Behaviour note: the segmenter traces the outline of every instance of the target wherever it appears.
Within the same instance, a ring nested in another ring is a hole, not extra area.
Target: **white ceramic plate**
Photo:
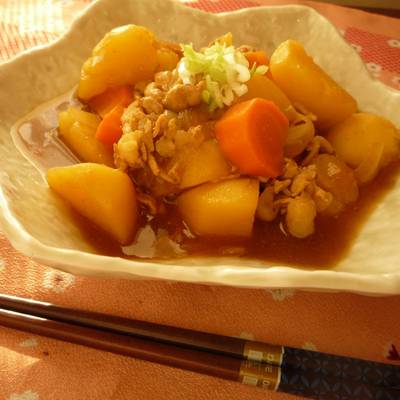
[[[379,295],[400,293],[400,249],[395,238],[400,229],[399,207],[400,181],[386,196],[364,225],[349,253],[333,270],[308,270],[282,265],[274,265],[238,259],[188,259],[158,263],[146,261],[133,261],[89,254],[89,245],[66,214],[64,204],[50,192],[41,174],[17,149],[10,135],[11,127],[21,118],[43,103],[68,91],[77,83],[82,62],[102,36],[113,27],[129,23],[134,23],[149,26],[161,38],[201,45],[228,31],[233,32],[236,42],[258,46],[270,51],[279,43],[289,38],[299,39],[320,64],[358,100],[360,109],[381,114],[400,126],[400,93],[371,78],[359,57],[327,20],[310,8],[297,6],[257,8],[219,15],[211,15],[164,0],[100,0],[89,7],[75,22],[67,33],[59,40],[49,45],[29,51],[0,67],[0,196],[1,218],[4,232],[18,250],[42,263],[76,274],[147,279],[152,278],[258,288],[301,288],[310,290],[349,291]]]

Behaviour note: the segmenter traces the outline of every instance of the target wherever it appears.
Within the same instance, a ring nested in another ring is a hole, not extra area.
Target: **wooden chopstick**
[[[63,322],[67,322],[106,331],[135,336],[161,342],[241,359],[256,359],[258,355],[264,363],[280,366],[282,362],[282,352],[284,352],[285,365],[297,369],[303,368],[298,359],[314,361],[306,367],[316,372],[320,371],[320,364],[324,364],[326,368],[326,375],[330,373],[336,373],[336,366],[345,364],[353,368],[360,368],[359,360],[299,349],[266,344],[258,342],[245,340],[240,338],[229,337],[147,322],[62,307],[46,303],[0,294],[0,307]],[[370,377],[368,382],[364,380],[363,382],[386,387],[400,389],[400,371],[396,366],[367,361],[362,361],[362,368],[378,372]],[[385,380],[381,379],[379,372],[385,372]]]
[[[136,320],[73,309],[58,306],[47,303],[20,298],[13,296],[0,294],[0,307],[63,322],[67,322],[93,328],[98,328],[107,331],[132,335],[167,343],[230,356],[241,359],[243,358],[244,349],[246,341],[240,338],[228,337],[169,326]]]
[[[160,343],[139,338],[85,327],[8,310],[0,309],[0,324],[15,329],[21,330],[48,337],[78,344],[122,355],[183,369],[231,380],[238,380],[237,372],[240,367],[240,360],[222,356],[211,355],[207,353]]]
[[[350,392],[350,396],[342,399],[400,399],[400,368],[393,365],[375,363],[278,346],[232,338],[105,315],[66,308],[6,295],[0,295],[0,324],[10,327],[111,352],[226,379],[323,400],[341,399],[335,391],[343,388],[343,395]],[[327,384],[337,389],[332,392],[326,391]],[[375,378],[381,374],[383,379]]]

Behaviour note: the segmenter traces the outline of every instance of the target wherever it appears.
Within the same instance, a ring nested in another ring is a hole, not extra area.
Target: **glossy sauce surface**
[[[166,205],[166,214],[155,217],[141,214],[140,225],[134,244],[122,248],[98,228],[71,209],[70,213],[86,240],[91,243],[97,254],[137,259],[169,259],[187,257],[225,256],[259,260],[271,264],[290,265],[307,268],[331,268],[347,254],[363,223],[374,208],[383,198],[386,192],[392,188],[400,174],[400,160],[391,164],[374,179],[374,181],[361,189],[359,199],[337,217],[317,217],[315,233],[303,240],[284,235],[278,222],[266,223],[256,220],[252,237],[248,239],[194,237],[183,223],[174,205]],[[52,166],[68,165],[78,161],[57,136],[58,113],[71,105],[76,105],[72,91],[30,114],[21,124],[13,137],[18,147],[42,173]]]
[[[283,265],[290,265],[306,268],[331,268],[347,254],[362,225],[376,206],[395,183],[400,173],[400,161],[390,165],[371,183],[361,189],[358,201],[351,205],[337,217],[317,217],[315,234],[305,239],[298,239],[284,234],[278,223],[266,223],[256,220],[252,237],[248,239],[191,237],[181,220],[175,206],[168,205],[166,214],[155,218],[148,221],[144,214],[141,218],[141,226],[134,244],[121,249],[117,243],[113,243],[107,236],[86,220],[74,213],[73,215],[87,240],[92,244],[99,254],[135,259],[139,258],[168,259],[177,257],[232,256],[242,257],[246,259],[256,259]]]

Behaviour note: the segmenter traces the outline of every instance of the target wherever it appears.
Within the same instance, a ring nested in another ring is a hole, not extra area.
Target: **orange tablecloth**
[[[285,290],[249,290],[176,283],[131,281],[114,279],[106,280],[84,277],[76,277],[41,266],[13,250],[7,240],[0,233],[0,292],[19,295],[60,304],[183,327],[334,353],[400,364],[400,296],[384,298],[371,298],[348,294],[324,294]],[[19,400],[161,399],[166,400],[207,399],[226,400],[289,399],[295,397],[270,392],[128,358],[0,327],[0,399]],[[372,74],[395,88],[400,89],[400,21],[347,9],[305,1],[291,1],[312,5],[334,22],[343,33],[345,37],[361,54]],[[73,0],[0,0],[0,61],[5,61],[24,49],[54,39],[64,31],[77,11],[85,7],[91,1]],[[248,6],[257,6],[257,3],[243,0],[201,0],[187,1],[188,5],[213,12],[225,11]],[[263,4],[281,4],[289,2],[282,0],[258,0]]]

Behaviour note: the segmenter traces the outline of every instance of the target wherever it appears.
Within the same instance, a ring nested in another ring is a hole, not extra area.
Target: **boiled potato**
[[[190,189],[179,196],[177,202],[178,207],[183,219],[194,233],[200,236],[236,236],[247,237],[251,236],[254,218],[257,206],[259,190],[259,185],[258,180],[243,178],[239,179],[228,180],[217,183],[207,183],[192,189]]]
[[[243,101],[250,100],[256,98],[262,98],[268,100],[273,101],[287,117],[291,121],[295,115],[293,106],[292,106],[290,101],[283,91],[270,79],[263,75],[258,74],[254,74],[251,78],[246,84],[248,88],[248,92],[242,96],[238,98],[239,101]]]
[[[353,98],[321,69],[305,51],[303,47],[299,42],[293,40],[289,40],[282,43],[273,53],[270,60],[270,69],[274,82],[279,86],[292,102],[300,104],[317,116],[317,127],[324,130],[342,121],[357,110],[357,103]]]
[[[89,112],[86,112],[82,110],[77,108],[71,107],[66,111],[59,113],[59,126],[61,130],[65,131],[70,129],[74,122],[79,122],[84,125],[94,129],[95,130],[98,126],[101,120],[97,115]]]
[[[368,113],[356,113],[347,118],[346,120],[335,126],[329,131],[327,137],[337,153],[347,164],[356,169],[360,168],[359,173],[361,183],[365,183],[373,179],[377,172],[399,156],[400,148],[400,138],[399,133],[394,125],[383,117]]]
[[[205,182],[215,180],[226,176],[231,172],[231,168],[229,164],[222,155],[218,143],[215,139],[211,139],[204,142],[192,153],[188,154],[187,160],[184,164],[184,170],[180,185],[181,189],[195,186]]]
[[[140,81],[152,78],[158,65],[156,44],[154,34],[144,27],[133,25],[126,25],[112,30],[97,44],[88,60],[84,64],[81,71],[81,77],[78,89],[78,97],[84,100],[88,100],[94,96],[100,94],[110,87],[122,85],[132,85]]]
[[[157,50],[157,67],[156,72],[163,71],[172,71],[177,65],[179,60],[179,56],[173,51],[172,50],[165,47],[162,47]]]
[[[128,244],[133,240],[137,225],[137,205],[135,188],[129,177],[121,171],[102,165],[91,163],[84,163],[71,166],[51,168],[47,174],[47,180],[50,187],[81,214],[97,225],[110,235],[121,244]]]
[[[96,130],[101,120],[97,115],[74,108],[71,108],[59,114],[59,132],[60,136],[67,145],[82,161],[103,164],[110,166],[114,166],[113,155],[112,149],[105,146],[95,138]]]
[[[314,162],[316,166],[317,174],[316,182],[321,188],[331,193],[337,201],[344,205],[355,201],[358,197],[359,192],[357,183],[352,170],[345,163],[345,162],[335,156],[326,154],[319,154],[316,158]]]
[[[379,171],[380,165],[384,150],[384,144],[380,143],[370,149],[369,153],[365,157],[364,159],[354,171],[354,174],[357,180],[360,185],[365,184],[373,180]]]

